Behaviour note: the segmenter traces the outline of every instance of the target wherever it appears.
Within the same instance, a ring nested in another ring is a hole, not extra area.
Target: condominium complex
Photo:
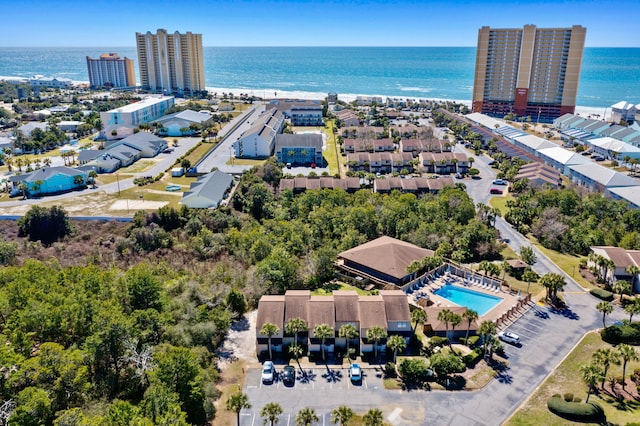
[[[133,60],[125,57],[121,59],[117,53],[104,53],[98,59],[86,56],[89,79],[91,87],[97,87],[108,86],[120,88],[125,87],[134,87],[136,83],[134,64]]]
[[[175,101],[174,96],[164,96],[160,97],[151,97],[129,104],[125,106],[100,113],[100,119],[105,127],[115,125],[135,127],[143,123],[150,123],[163,116],[167,110],[173,106]]]
[[[181,35],[178,31],[170,35],[165,29],[158,29],[156,34],[149,33],[136,33],[136,40],[141,84],[143,88],[153,91],[179,95],[188,94],[205,89],[202,35],[189,32]]]
[[[533,120],[550,121],[566,113],[574,113],[586,33],[586,28],[576,25],[570,28],[538,28],[534,25],[525,25],[524,28],[508,29],[495,29],[483,26],[479,31],[473,95],[473,111],[492,115],[501,116],[511,113],[521,116],[530,116]]]

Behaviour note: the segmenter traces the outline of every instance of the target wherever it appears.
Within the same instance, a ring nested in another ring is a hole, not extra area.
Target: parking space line
[[[255,423],[255,419],[256,415],[254,412],[251,425],[253,426]]]

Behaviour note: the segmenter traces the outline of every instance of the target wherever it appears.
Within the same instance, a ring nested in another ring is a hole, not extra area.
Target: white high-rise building
[[[91,87],[100,87],[104,86],[119,87],[132,87],[136,85],[135,73],[133,60],[128,58],[120,58],[117,53],[106,53],[97,58],[86,57],[89,79]]]

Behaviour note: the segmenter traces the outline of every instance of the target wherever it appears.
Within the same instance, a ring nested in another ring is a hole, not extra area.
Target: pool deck
[[[479,318],[480,322],[487,320],[496,322],[500,330],[510,324],[529,309],[531,302],[524,298],[512,293],[503,291],[502,288],[492,287],[479,280],[466,279],[446,272],[445,274],[428,282],[421,288],[408,295],[410,303],[419,306],[423,306],[426,299],[434,303],[430,306],[443,308],[459,306],[453,302],[434,293],[438,289],[445,285],[456,285],[456,286],[503,299],[485,314]]]

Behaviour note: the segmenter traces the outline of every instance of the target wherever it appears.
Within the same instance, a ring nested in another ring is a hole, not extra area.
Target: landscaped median
[[[603,341],[598,332],[592,332],[587,334],[564,360],[519,409],[505,424],[509,426],[522,425],[559,425],[576,424],[559,415],[568,408],[570,412],[575,406],[567,404],[568,395],[572,395],[571,404],[580,399],[580,405],[585,406],[588,388],[583,379],[583,367],[593,363],[593,354],[599,349],[615,349],[613,346]],[[599,380],[596,386],[596,393],[591,392],[589,403],[593,402],[602,407],[608,424],[616,424],[623,425],[637,421],[640,416],[640,403],[633,397],[627,398],[628,392],[633,392],[629,384],[624,391],[618,383],[612,391],[609,381],[609,377],[617,378],[622,376],[622,365],[613,364],[609,367],[604,387]],[[629,362],[626,368],[627,376],[640,366],[640,362]],[[579,413],[588,412],[596,415],[597,409],[579,407]],[[553,399],[554,395],[563,395],[562,402]]]

